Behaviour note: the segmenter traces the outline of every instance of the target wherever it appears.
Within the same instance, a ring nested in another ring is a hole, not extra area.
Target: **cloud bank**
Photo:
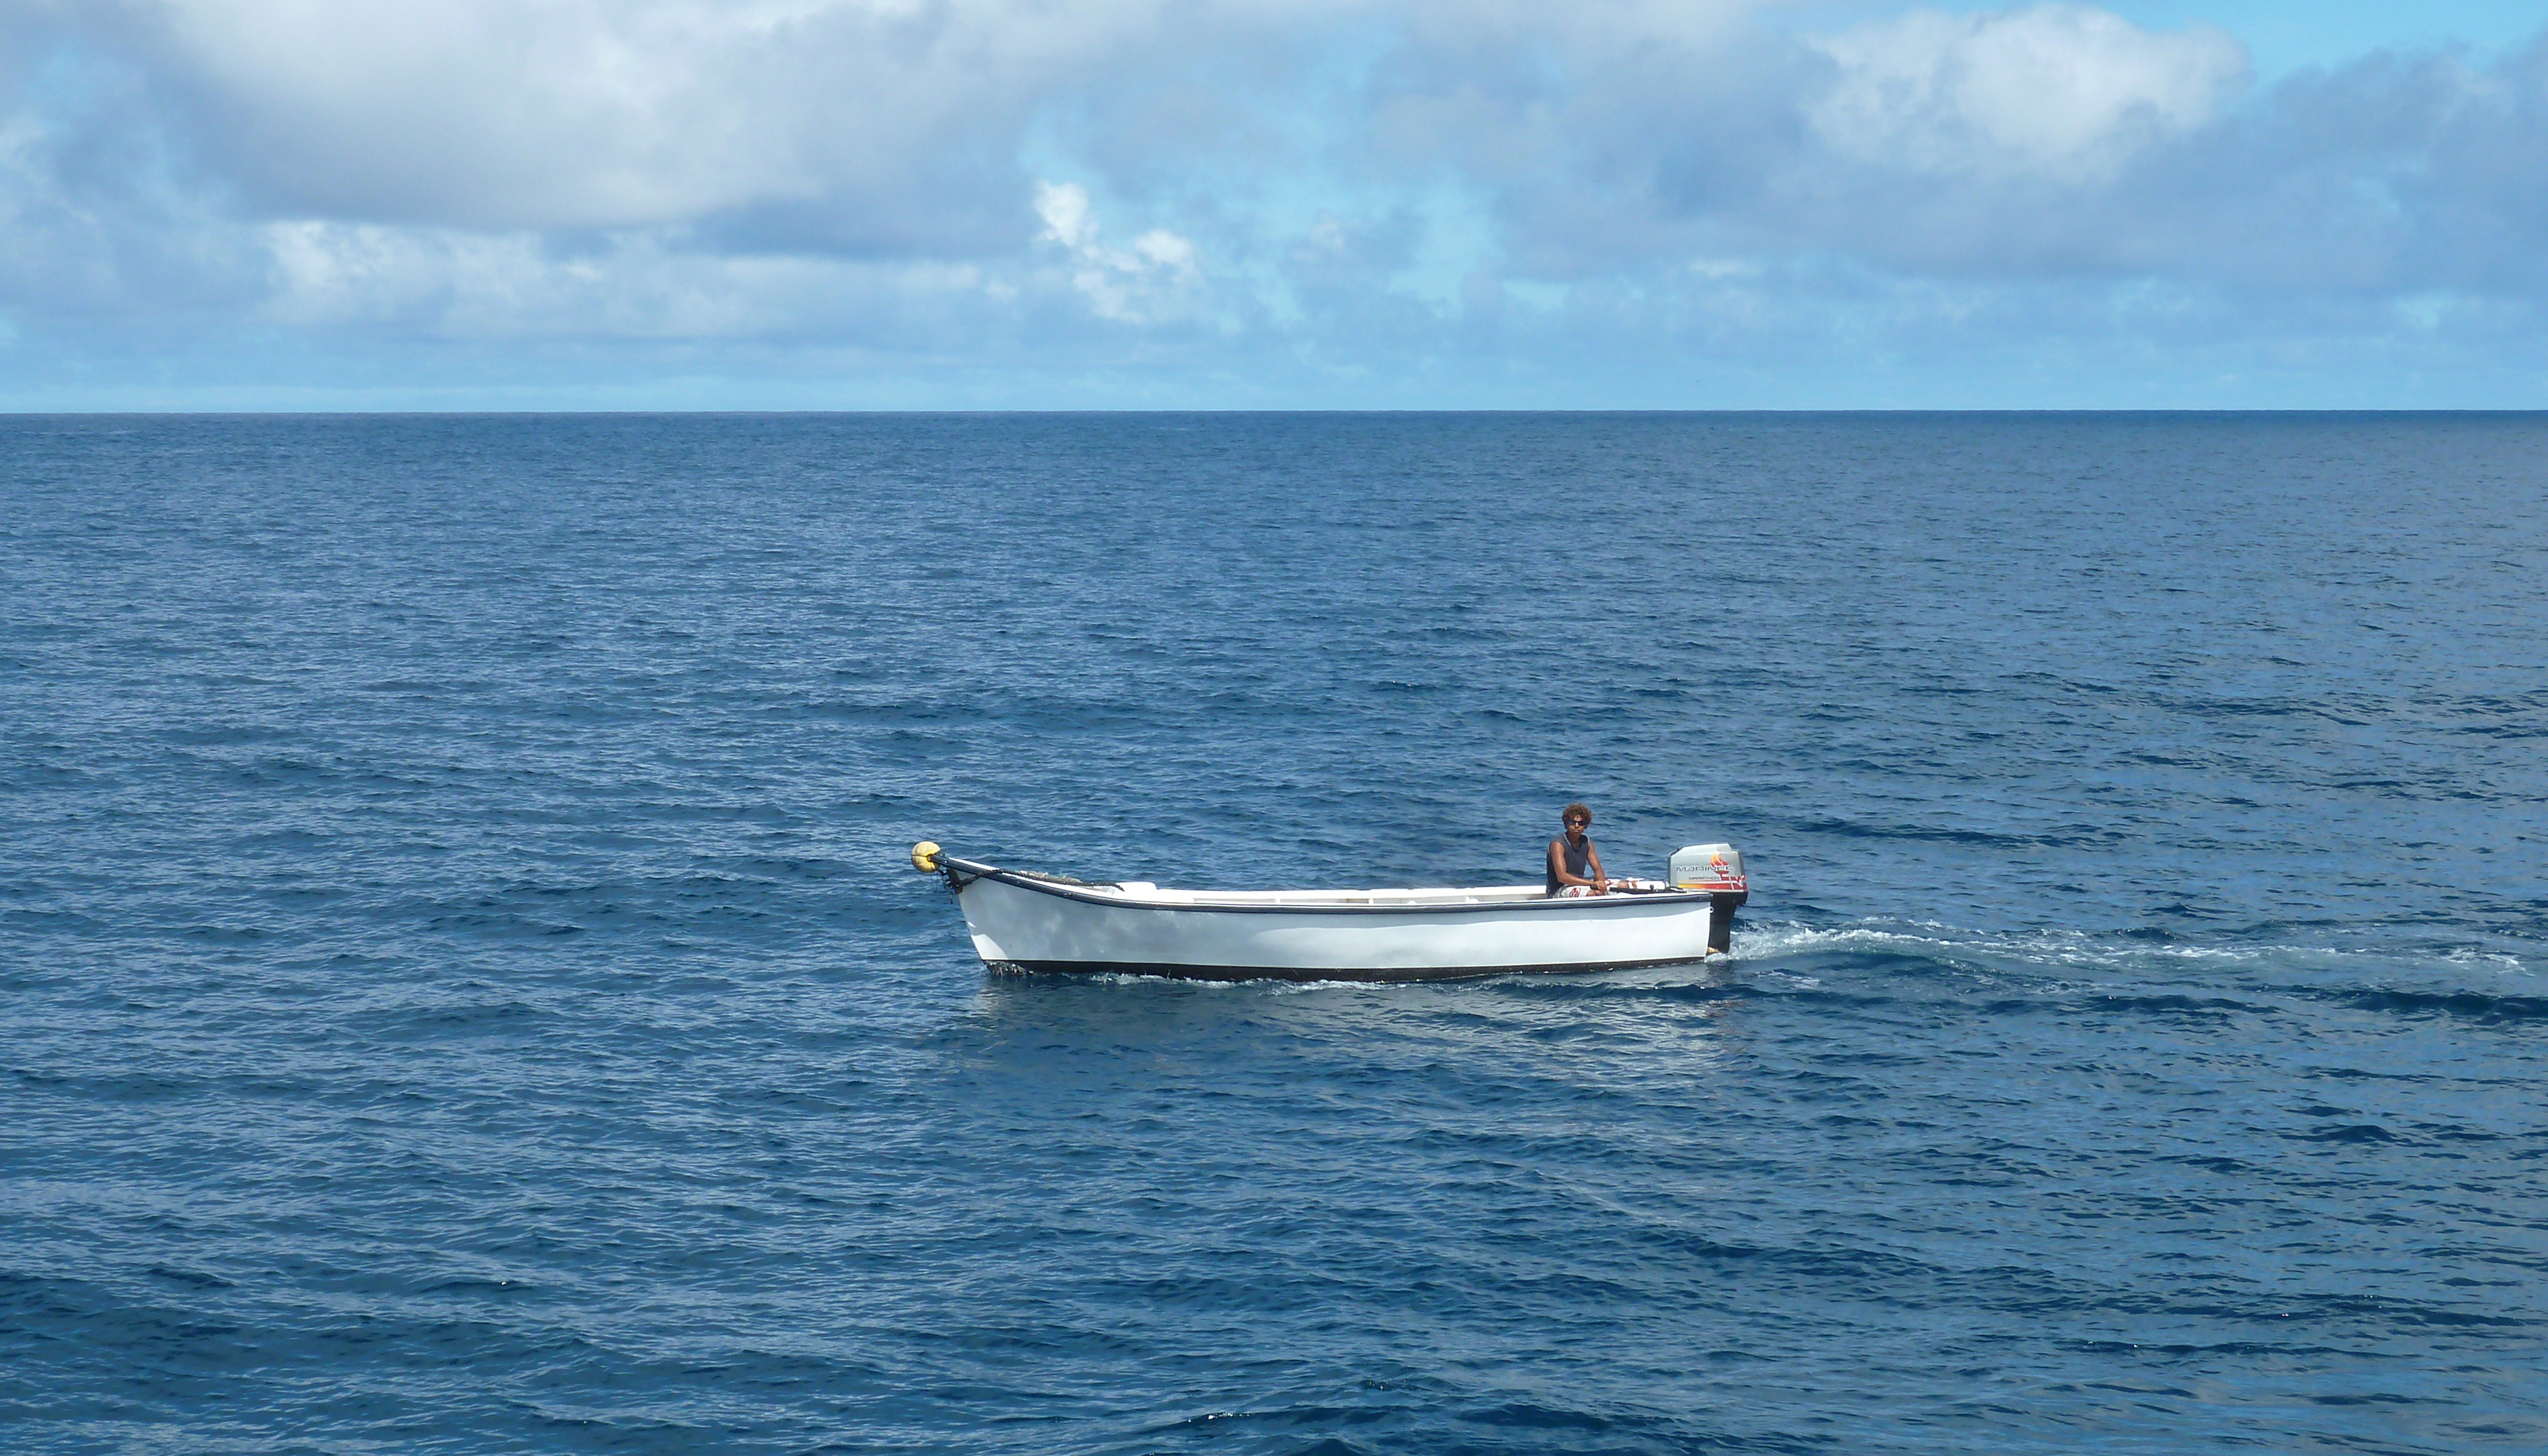
[[[1612,0],[1556,8],[1500,0],[456,0],[353,11],[309,0],[8,0],[0,5],[0,391],[17,402],[322,397],[327,389],[513,388],[523,400],[733,404],[2548,404],[2548,34],[2503,56],[2387,52],[2258,85],[2235,38],[2210,26],[2157,32],[2077,3],[1953,14],[1917,8],[1817,30],[1815,6]]]

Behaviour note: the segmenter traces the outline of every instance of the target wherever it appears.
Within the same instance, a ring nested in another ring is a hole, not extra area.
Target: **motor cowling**
[[[1748,902],[1748,884],[1740,853],[1728,844],[1688,846],[1675,852],[1670,861],[1671,881],[1676,889],[1703,892],[1711,895],[1711,911],[1707,942],[1710,954],[1730,955],[1730,938],[1736,911]]]
[[[1670,862],[1670,881],[1675,888],[1724,894],[1748,893],[1748,885],[1740,853],[1729,845],[1720,843],[1685,847],[1674,853]]]

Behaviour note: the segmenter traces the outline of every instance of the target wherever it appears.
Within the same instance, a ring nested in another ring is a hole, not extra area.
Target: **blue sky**
[[[373,10],[310,0],[0,0],[0,409],[2143,408],[2548,408],[2548,13],[2503,4],[2223,0],[1915,6],[1868,0],[421,0]]]

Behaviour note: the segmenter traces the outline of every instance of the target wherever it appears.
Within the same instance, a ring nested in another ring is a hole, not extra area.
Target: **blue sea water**
[[[2548,416],[1136,416],[34,418],[0,419],[0,1438],[12,1452],[2534,1452],[2548,1436]],[[988,975],[943,889],[903,861],[911,840],[1057,871],[1210,886],[1527,880],[1567,799],[1588,799],[1611,869],[1653,874],[1680,843],[1737,842],[1756,883],[1731,965],[1390,988]]]

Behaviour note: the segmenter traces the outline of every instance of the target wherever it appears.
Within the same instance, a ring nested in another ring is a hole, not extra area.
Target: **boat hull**
[[[986,967],[1004,973],[1073,975],[1141,975],[1208,981],[1281,980],[1301,982],[1408,982],[1468,979],[1504,974],[1581,974],[1598,971],[1691,963],[1705,959],[1703,952],[1649,960],[1577,962],[1536,965],[1488,965],[1445,967],[1303,967],[1204,965],[1181,962],[1123,963],[1109,962],[986,960]]]
[[[1434,903],[1279,904],[1276,896],[1231,897],[1260,903],[1172,903],[1144,887],[1087,886],[954,862],[949,865],[977,955],[992,968],[1060,973],[1128,973],[1216,980],[1253,979],[1398,981],[1444,979],[1521,972],[1562,973],[1694,961],[1721,946],[1738,896],[1684,892],[1559,900],[1534,896],[1448,903],[1457,891],[1367,892],[1366,900],[1433,895]]]

